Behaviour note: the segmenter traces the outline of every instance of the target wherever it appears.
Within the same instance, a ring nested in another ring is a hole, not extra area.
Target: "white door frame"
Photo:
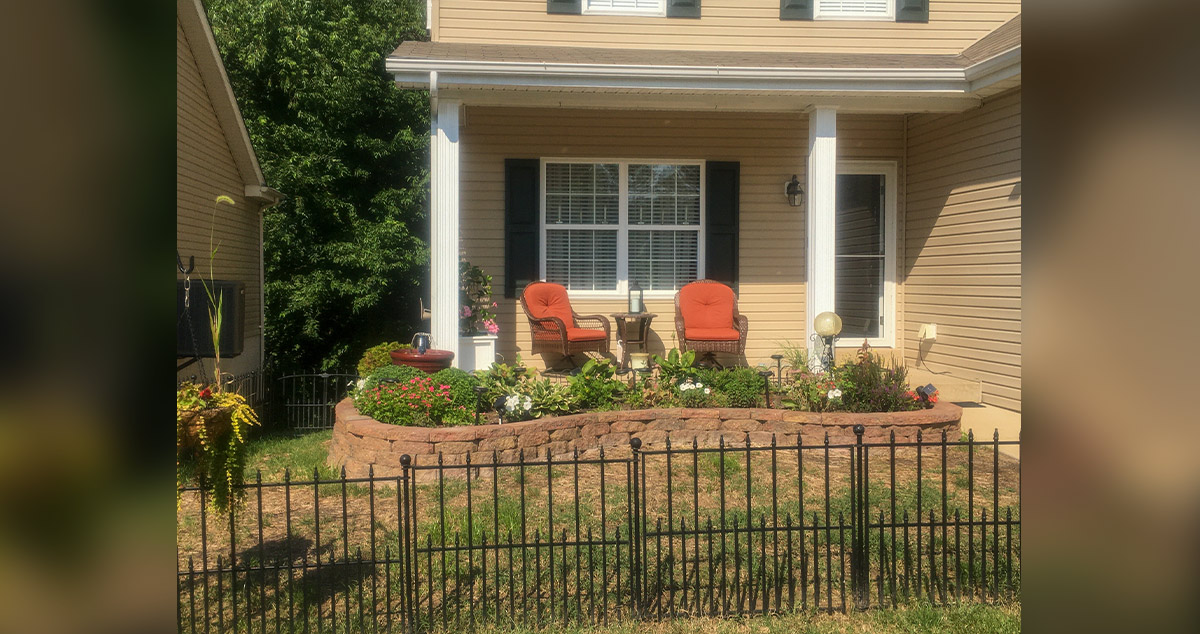
[[[893,160],[844,160],[837,163],[837,174],[881,174],[884,179],[884,256],[883,323],[880,336],[866,339],[871,347],[888,348],[895,348],[897,318],[896,311],[897,267],[897,228],[898,162]],[[838,337],[835,341],[835,347],[859,347],[863,340]],[[836,270],[836,259],[834,255],[834,267]]]

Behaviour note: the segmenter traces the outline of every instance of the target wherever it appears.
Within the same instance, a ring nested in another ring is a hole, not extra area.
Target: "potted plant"
[[[226,513],[243,498],[244,464],[248,426],[259,424],[256,413],[242,395],[226,391],[220,364],[220,347],[222,295],[213,291],[213,264],[219,245],[214,245],[210,234],[210,270],[208,279],[201,277],[208,301],[208,325],[214,351],[212,382],[206,386],[186,381],[177,387],[177,483],[180,488],[194,482],[205,489],[205,498],[218,512]],[[235,203],[229,196],[218,196],[214,205]]]
[[[492,277],[479,267],[464,259],[460,263],[460,321],[459,368],[469,372],[488,369],[495,360],[495,355],[498,327],[494,310],[498,304],[492,300]]]

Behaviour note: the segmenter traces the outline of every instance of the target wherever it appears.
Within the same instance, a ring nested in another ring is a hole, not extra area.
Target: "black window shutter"
[[[505,159],[505,268],[504,297],[513,298],[529,283],[539,279],[540,267],[540,210],[539,197],[540,161],[536,159]]]
[[[705,277],[729,285],[737,291],[739,252],[739,182],[740,164],[736,162],[721,162],[711,161],[707,163],[706,180],[706,252]]]
[[[574,14],[581,14],[582,10],[582,0],[547,0],[547,13]]]
[[[666,17],[676,17],[701,18],[701,0],[667,0]]]
[[[928,0],[896,0],[896,22],[910,22],[927,23],[929,20],[929,13]]]
[[[780,20],[812,20],[814,16],[814,4],[815,0],[780,0]]]

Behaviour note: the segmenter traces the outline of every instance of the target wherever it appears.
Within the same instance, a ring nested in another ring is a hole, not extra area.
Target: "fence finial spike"
[[[745,431],[745,444],[748,449],[751,445],[750,437],[749,435],[749,431]]]
[[[772,432],[771,439],[771,445],[773,448],[776,447],[777,443],[776,433]]]
[[[999,440],[999,435],[998,428],[994,428],[993,441],[998,442]]]
[[[285,466],[284,479],[285,483],[290,481],[290,467]]]
[[[665,441],[665,445],[668,450],[672,447],[671,446],[670,429],[666,431]]]
[[[970,442],[974,442],[974,440],[973,429],[969,429],[968,432],[968,441]]]
[[[368,476],[369,480],[374,478],[374,474],[373,463],[368,465]]]
[[[344,465],[343,465],[340,470],[340,475],[341,479],[345,480],[347,477],[346,469]]]
[[[259,485],[263,484],[262,483],[262,475],[260,467],[259,469],[256,469],[256,483]]]

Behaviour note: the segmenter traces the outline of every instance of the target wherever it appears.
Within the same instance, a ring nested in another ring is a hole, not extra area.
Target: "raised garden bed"
[[[887,442],[893,433],[897,442],[915,442],[919,430],[926,442],[937,442],[943,431],[957,441],[962,409],[952,403],[938,402],[930,409],[885,413],[820,413],[761,408],[651,409],[593,412],[510,423],[438,428],[401,426],[383,423],[359,413],[349,397],[336,405],[336,418],[328,461],[334,467],[344,466],[350,477],[364,477],[372,464],[376,476],[391,477],[401,475],[400,457],[407,453],[417,465],[436,464],[440,453],[444,464],[464,464],[470,456],[471,463],[490,464],[494,456],[503,462],[517,462],[523,449],[526,460],[566,457],[578,451],[582,457],[595,456],[603,446],[607,456],[628,455],[632,438],[640,438],[643,450],[663,449],[669,431],[672,444],[696,442],[700,447],[717,447],[723,438],[726,445],[743,446],[748,438],[753,446],[770,445],[773,436],[778,445],[795,445],[799,434],[805,445],[823,444],[826,433],[832,445],[855,442],[854,425],[865,426],[864,442]]]

